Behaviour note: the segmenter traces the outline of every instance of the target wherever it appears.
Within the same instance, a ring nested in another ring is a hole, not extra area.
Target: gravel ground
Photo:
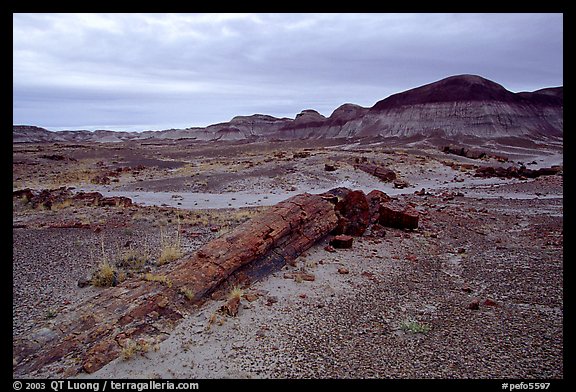
[[[528,379],[563,378],[563,185],[561,176],[543,177],[533,181],[497,181],[479,188],[468,172],[452,170],[438,160],[403,154],[374,152],[366,155],[386,161],[414,186],[424,184],[430,194],[418,197],[411,192],[397,196],[413,203],[421,213],[420,229],[410,232],[387,228],[385,236],[357,238],[352,249],[328,253],[320,242],[298,259],[295,267],[289,266],[247,289],[242,305],[237,318],[226,317],[217,312],[223,301],[210,300],[194,315],[181,322],[157,350],[125,360],[115,360],[88,378],[515,378]],[[102,289],[76,287],[78,279],[97,268],[102,237],[109,253],[119,253],[132,240],[135,247],[159,248],[159,227],[166,224],[174,230],[174,208],[140,207],[122,211],[116,208],[64,209],[56,211],[30,211],[15,204],[13,238],[13,339],[30,334],[35,325],[86,300]],[[224,175],[225,182],[219,183],[221,166],[211,175],[212,191],[262,190],[271,184],[276,192],[301,184],[323,186],[345,180],[362,188],[375,182],[344,164],[329,177],[323,170],[324,159],[338,158],[337,151],[328,150],[294,162],[296,171],[286,173],[270,172],[264,181],[242,179]],[[188,253],[223,232],[222,221],[232,226],[249,217],[239,210],[218,210],[217,218],[204,211],[183,211],[183,245]],[[283,274],[303,269],[315,275],[315,281],[296,282]],[[70,220],[89,222],[89,228],[54,228],[52,224]],[[29,377],[59,377],[54,373],[36,372]],[[310,161],[315,169],[301,170]],[[152,175],[162,176],[167,173],[155,170]],[[265,174],[266,165],[257,169]]]

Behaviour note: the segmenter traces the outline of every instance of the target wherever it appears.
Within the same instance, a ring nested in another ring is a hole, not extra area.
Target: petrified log
[[[194,254],[159,268],[151,279],[134,278],[114,287],[103,290],[100,294],[64,315],[51,320],[25,338],[13,340],[14,375],[26,375],[47,365],[55,365],[64,369],[62,374],[69,376],[81,371],[92,373],[119,356],[124,344],[131,339],[165,339],[178,321],[191,312],[205,297],[234,273],[250,265],[260,264],[265,267],[254,269],[258,274],[280,267],[287,261],[295,258],[335,228],[338,220],[332,204],[319,195],[301,194],[279,203],[258,216],[203,246]]]
[[[498,167],[484,166],[477,169],[474,175],[476,177],[489,178],[489,177],[512,178],[519,178],[523,177],[528,178],[535,178],[547,175],[555,175],[561,173],[563,167],[557,166],[553,166],[549,168],[541,168],[536,170],[528,169],[524,166],[517,167],[513,166],[505,167]]]
[[[372,163],[361,163],[354,165],[354,167],[372,175],[376,177],[385,182],[390,182],[396,180],[396,173],[392,170],[385,167],[381,165]]]

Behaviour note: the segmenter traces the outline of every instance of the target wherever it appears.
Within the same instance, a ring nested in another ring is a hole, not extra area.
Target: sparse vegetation
[[[175,238],[169,238],[161,227],[160,233],[161,237],[161,251],[158,260],[157,264],[162,265],[178,259],[183,255],[181,244],[180,230],[181,231],[180,217],[181,216],[177,215],[178,222],[176,234]]]
[[[51,210],[56,211],[69,207],[73,205],[73,201],[70,199],[66,199],[62,201],[52,204],[51,209]]]
[[[120,257],[116,262],[116,266],[128,269],[138,271],[142,269],[151,259],[147,245],[142,249],[134,249],[131,243],[128,249],[121,252],[119,250]]]
[[[428,325],[420,323],[416,321],[412,320],[406,320],[401,323],[401,329],[405,331],[406,332],[417,333],[421,333],[425,334],[429,332],[431,328]]]
[[[194,292],[191,290],[187,288],[182,287],[181,289],[180,287],[180,293],[182,293],[189,301],[193,300],[194,296]]]
[[[144,280],[152,282],[159,282],[166,285],[167,287],[171,288],[172,286],[172,281],[165,275],[161,275],[149,273],[144,274]]]
[[[149,340],[143,339],[138,340],[137,342],[131,339],[127,339],[124,343],[124,345],[121,351],[121,356],[123,360],[128,360],[138,353],[142,355],[150,351],[151,346],[156,352],[159,348],[159,344],[157,343],[153,345]]]
[[[115,286],[118,282],[118,273],[116,269],[106,261],[100,264],[98,269],[92,276],[92,284],[97,287],[108,287]]]
[[[109,262],[105,250],[103,237],[101,237],[101,260],[97,270],[93,273],[91,281],[92,285],[99,287],[109,287],[114,286],[120,281],[118,272]]]
[[[124,346],[121,351],[121,356],[123,360],[127,360],[133,357],[136,353],[138,349],[138,347],[137,343],[130,339],[126,341]]]
[[[229,293],[228,298],[229,299],[237,298],[240,299],[244,293],[244,289],[243,291],[239,286],[234,286]]]

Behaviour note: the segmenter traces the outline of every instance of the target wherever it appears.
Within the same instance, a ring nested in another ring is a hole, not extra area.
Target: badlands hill
[[[51,132],[39,127],[14,125],[13,130],[13,142],[41,142],[74,141],[118,142],[123,140],[144,139],[232,140],[237,141],[345,138],[397,137],[402,138],[427,138],[438,137],[452,139],[469,136],[486,139],[516,137],[535,140],[550,139],[563,139],[563,87],[546,88],[531,92],[514,93],[494,82],[476,75],[458,75],[389,96],[369,108],[347,103],[339,107],[327,118],[313,109],[304,110],[293,119],[257,114],[249,116],[237,116],[228,122],[216,124],[203,128],[174,129],[161,131],[129,132],[97,131],[71,131]]]

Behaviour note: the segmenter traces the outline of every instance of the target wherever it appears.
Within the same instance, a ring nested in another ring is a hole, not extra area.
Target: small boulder
[[[235,318],[238,312],[240,301],[240,297],[238,296],[233,296],[228,300],[226,304],[221,307],[221,311],[227,315]]]
[[[77,285],[78,287],[83,288],[91,285],[92,283],[92,281],[91,276],[83,276],[78,280]]]
[[[352,246],[353,241],[353,237],[352,237],[348,235],[337,235],[330,241],[330,245],[334,247],[335,248],[351,248]]]
[[[399,179],[397,179],[393,181],[394,187],[398,189],[402,189],[408,187],[409,185],[409,183],[407,181]]]

